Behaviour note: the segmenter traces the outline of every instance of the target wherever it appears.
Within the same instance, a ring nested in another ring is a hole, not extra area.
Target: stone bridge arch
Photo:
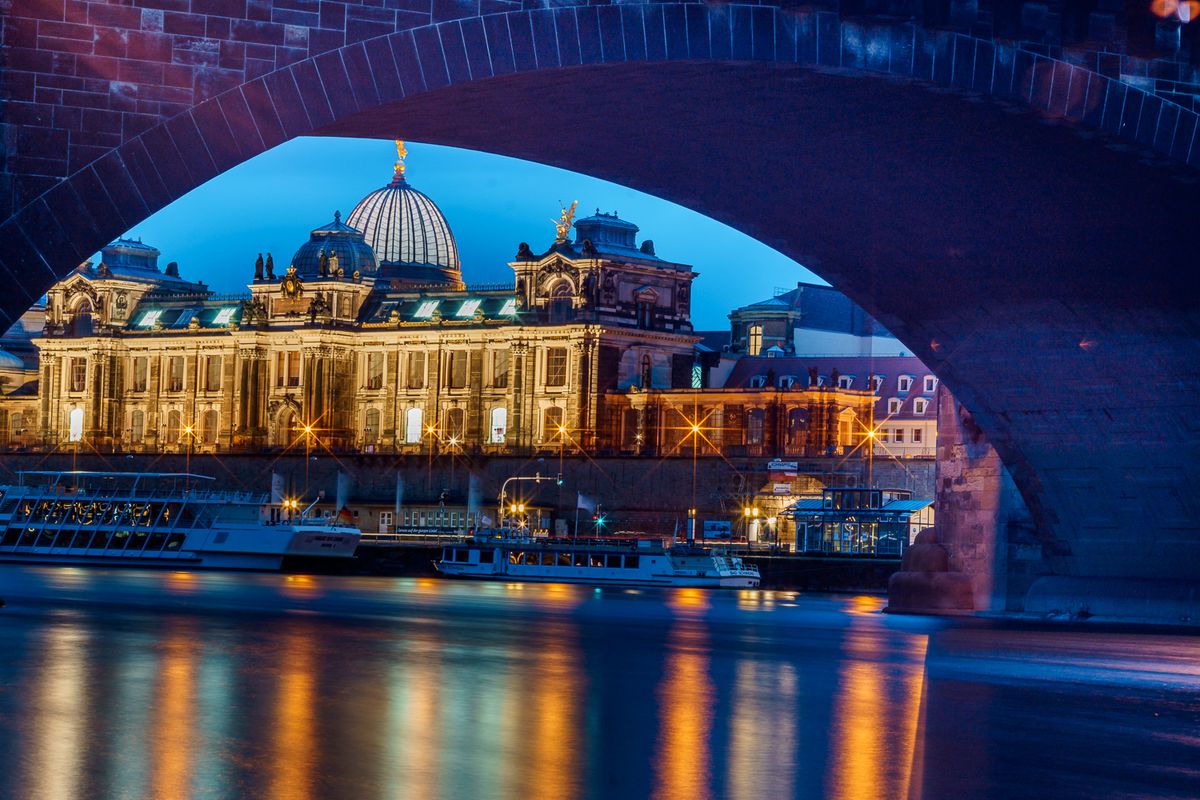
[[[460,13],[459,18],[397,30],[409,17],[349,13],[310,25],[256,21],[266,7],[255,0],[189,0],[189,8],[204,7],[205,38],[168,33],[172,12],[147,6],[184,0],[144,0],[141,7],[102,6],[156,34],[126,38],[124,49],[189,46],[197,59],[242,37],[241,67],[193,72],[191,95],[168,93],[166,64],[139,84],[129,58],[102,59],[110,107],[88,116],[100,125],[117,113],[121,131],[67,153],[67,173],[53,180],[11,169],[18,203],[0,229],[0,279],[12,288],[2,310],[9,319],[96,248],[206,180],[288,139],[308,134],[404,137],[532,159],[607,178],[689,206],[741,229],[809,266],[872,312],[928,363],[967,406],[1002,456],[1034,515],[1047,564],[1062,574],[1106,578],[1192,578],[1187,564],[1200,562],[1197,392],[1200,388],[1200,316],[1189,222],[1200,218],[1194,166],[1200,162],[1196,114],[1096,72],[1007,43],[908,24],[762,6],[665,3]],[[116,110],[154,87],[180,103],[157,101],[158,116]],[[8,164],[36,169],[37,145],[19,133]],[[254,65],[247,37],[274,41],[272,68]]]

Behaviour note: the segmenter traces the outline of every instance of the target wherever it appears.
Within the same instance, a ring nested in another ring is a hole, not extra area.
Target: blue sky
[[[474,151],[408,142],[408,181],[438,203],[457,239],[465,281],[475,283],[510,280],[508,263],[523,240],[540,253],[554,240],[553,218],[559,215],[559,204],[579,200],[579,216],[615,211],[641,228],[638,239],[653,238],[659,257],[693,265],[698,273],[693,296],[693,322],[698,329],[724,329],[730,309],[771,296],[776,287],[793,287],[797,280],[820,281],[794,261],[731,228],[678,205],[605,181],[544,165]],[[127,233],[163,250],[162,263],[178,260],[183,277],[205,281],[218,292],[244,291],[258,252],[271,252],[280,271],[313,228],[331,220],[336,209],[346,216],[361,197],[390,181],[395,153],[391,140],[299,138],[266,152],[199,187]]]

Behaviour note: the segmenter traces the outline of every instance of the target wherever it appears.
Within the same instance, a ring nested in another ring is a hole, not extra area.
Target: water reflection
[[[312,779],[315,772],[314,687],[316,676],[314,629],[305,620],[288,620],[278,633],[282,641],[278,653],[278,684],[275,695],[274,750],[270,767],[271,781],[269,795],[274,800],[308,800],[312,795]]]
[[[619,592],[581,588],[322,579],[301,582],[260,575],[68,574],[4,572],[9,603],[0,620],[0,742],[0,797],[70,800],[222,798],[598,798],[937,798],[1033,796],[1050,784],[1061,798],[1101,796],[1113,775],[1126,796],[1195,796],[1196,657],[1191,639],[1112,634],[1075,637],[882,617],[878,598],[821,599],[777,593]],[[161,612],[163,591],[202,607],[203,613]],[[52,606],[72,592],[77,599],[70,612]],[[1022,766],[1035,763],[1037,780],[1022,783]],[[41,605],[21,604],[42,586]],[[1120,740],[1120,758],[1101,759]]]
[[[709,781],[709,733],[711,725],[713,687],[708,672],[709,660],[707,656],[709,647],[704,629],[691,622],[681,622],[673,626],[668,644],[668,654],[657,698],[660,728],[655,758],[656,778],[654,797],[664,800],[696,800],[711,796]],[[681,590],[676,597],[683,598],[684,608],[703,607],[704,594],[692,594],[700,590]]]
[[[42,657],[33,684],[33,706],[30,710],[33,734],[24,741],[27,747],[25,785],[30,788],[34,797],[49,800],[74,800],[82,796],[84,740],[89,724],[86,690],[87,675],[86,654],[88,638],[85,628],[67,614],[50,621],[41,642]]]

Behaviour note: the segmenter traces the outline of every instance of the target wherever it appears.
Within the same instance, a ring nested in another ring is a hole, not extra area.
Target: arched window
[[[563,281],[557,284],[551,289],[548,306],[550,321],[559,323],[569,321],[574,318],[573,298],[573,291],[567,282]]]
[[[563,408],[556,406],[549,406],[543,410],[542,442],[558,442],[561,436],[560,428],[563,426]]]
[[[751,356],[759,356],[762,350],[763,330],[762,324],[755,324],[750,326],[748,330],[747,353]]]
[[[82,440],[84,427],[84,410],[81,408],[74,408],[69,412],[68,419],[68,441],[73,442],[78,442]]]
[[[73,311],[70,326],[70,332],[71,336],[80,337],[85,337],[93,335],[93,308],[89,300],[83,299]]]
[[[462,444],[465,434],[466,423],[465,416],[465,410],[457,407],[453,407],[447,410],[445,420],[445,433],[447,440],[452,439],[458,444]]]
[[[363,440],[365,445],[373,445],[378,443],[380,434],[380,425],[381,415],[379,409],[375,408],[368,408],[365,414]]]
[[[140,444],[144,438],[145,428],[145,413],[141,410],[135,410],[131,413],[130,430],[130,441],[134,444]]]
[[[209,409],[204,411],[201,417],[201,440],[203,444],[210,445],[214,445],[217,443],[219,431],[219,417],[218,412],[214,409]]]
[[[181,414],[179,410],[173,409],[168,412],[166,420],[165,443],[169,445],[179,443],[181,432]]]
[[[492,409],[491,413],[490,428],[490,442],[497,444],[501,444],[505,442],[507,430],[507,409],[504,407],[497,407]]]
[[[642,356],[641,363],[641,388],[644,390],[652,388],[652,362],[650,356],[647,354]]]
[[[405,442],[409,444],[415,444],[421,441],[423,429],[423,412],[421,408],[413,407],[407,410],[405,416]]]

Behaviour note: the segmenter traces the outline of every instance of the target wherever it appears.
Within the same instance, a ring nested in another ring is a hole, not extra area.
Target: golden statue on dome
[[[577,200],[572,202],[569,207],[560,207],[561,211],[560,218],[556,220],[552,218],[551,221],[556,227],[556,242],[564,242],[568,240],[573,222],[573,219],[578,202]]]
[[[394,180],[399,181],[405,181],[406,166],[404,162],[408,152],[403,141],[397,139],[395,142],[397,154],[397,160],[394,166]]]

